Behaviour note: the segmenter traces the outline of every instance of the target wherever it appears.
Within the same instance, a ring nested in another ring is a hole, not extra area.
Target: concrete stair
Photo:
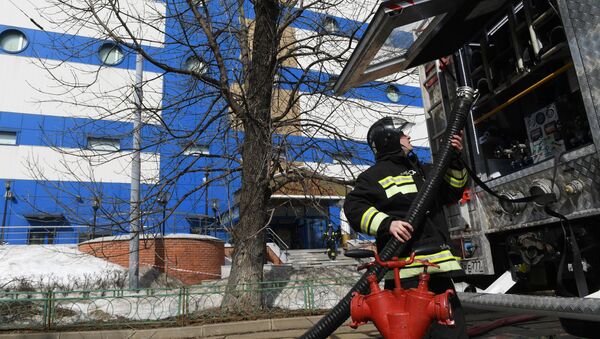
[[[299,249],[297,250],[288,250],[287,264],[291,264],[294,268],[328,266],[351,266],[356,267],[359,263],[358,261],[352,258],[344,257],[342,249],[338,249],[338,255],[335,260],[330,260],[326,253],[326,249]]]

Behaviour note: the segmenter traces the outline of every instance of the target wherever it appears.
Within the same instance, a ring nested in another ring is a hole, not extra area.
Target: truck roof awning
[[[372,20],[336,82],[333,89],[336,94],[342,94],[352,87],[395,73],[408,69],[453,53],[460,47],[481,28],[498,14],[498,10],[502,8],[507,4],[507,0],[389,0],[380,4]],[[423,30],[417,39],[405,48],[394,48],[384,52],[384,45],[390,36],[398,30],[405,31]]]

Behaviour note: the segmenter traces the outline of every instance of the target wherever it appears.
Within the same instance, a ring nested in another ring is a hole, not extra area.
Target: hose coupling
[[[465,98],[470,100],[474,100],[478,94],[478,91],[468,86],[461,86],[456,89],[456,96],[458,97]]]

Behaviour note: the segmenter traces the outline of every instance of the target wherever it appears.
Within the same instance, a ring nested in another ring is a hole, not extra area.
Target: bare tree
[[[289,185],[310,195],[318,195],[318,190],[327,188],[316,181],[330,181],[345,185],[350,181],[323,176],[323,166],[318,158],[313,161],[314,166],[300,165],[308,154],[353,153],[345,141],[352,140],[373,121],[383,115],[411,115],[398,106],[370,100],[359,91],[346,97],[336,97],[331,94],[332,74],[339,73],[374,4],[341,0],[167,0],[163,2],[135,0],[48,0],[51,5],[39,9],[41,26],[66,32],[50,42],[54,49],[65,55],[58,61],[40,60],[40,65],[58,86],[52,88],[31,84],[38,89],[41,104],[88,108],[92,118],[68,130],[80,136],[82,129],[111,128],[110,122],[131,122],[133,112],[133,79],[110,78],[116,73],[107,63],[94,67],[69,62],[95,54],[98,39],[106,40],[110,57],[140,53],[147,66],[144,82],[144,152],[155,168],[148,171],[143,201],[146,221],[142,224],[158,226],[164,219],[157,212],[162,195],[171,191],[168,219],[186,201],[197,199],[212,184],[225,188],[238,187],[239,221],[231,230],[235,249],[228,293],[224,306],[234,309],[254,308],[262,304],[259,294],[242,293],[243,285],[261,282],[266,229],[273,207],[269,203],[272,194]],[[63,156],[64,175],[74,181],[97,183],[98,166],[129,160],[132,153],[126,150],[95,152],[79,147],[56,147]],[[123,211],[127,199],[114,198],[112,210],[103,202],[102,208],[113,225],[129,225],[128,214]],[[174,189],[183,179],[192,177],[206,179],[187,190]],[[196,146],[208,147],[215,152],[200,152],[193,157],[182,155],[197,152]],[[332,13],[337,17],[351,19],[341,24],[321,13]],[[73,36],[82,34],[94,39],[72,43]],[[70,68],[70,77],[58,76],[57,69]],[[108,89],[101,86],[108,77],[114,86]],[[101,195],[91,187],[92,197]],[[37,169],[37,176],[43,180],[43,173]],[[390,83],[405,80],[389,78]],[[314,140],[325,140],[327,147]],[[131,131],[123,131],[128,138]]]

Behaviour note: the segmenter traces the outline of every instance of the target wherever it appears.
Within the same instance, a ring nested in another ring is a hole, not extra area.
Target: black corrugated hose
[[[475,99],[475,92],[472,88],[465,86],[457,89],[457,97],[450,115],[449,124],[437,158],[430,173],[427,181],[411,205],[405,220],[415,228],[414,233],[419,228],[429,207],[433,201],[436,193],[450,162],[453,151],[450,140],[451,136],[459,133],[464,127],[467,116]],[[364,294],[368,292],[368,282],[366,278],[374,272],[380,281],[388,270],[375,264],[366,272],[342,300],[325,316],[302,336],[303,339],[319,339],[326,338],[338,328],[350,316],[350,303],[354,290]],[[387,261],[396,256],[404,249],[405,245],[393,237],[379,254],[382,260]]]

